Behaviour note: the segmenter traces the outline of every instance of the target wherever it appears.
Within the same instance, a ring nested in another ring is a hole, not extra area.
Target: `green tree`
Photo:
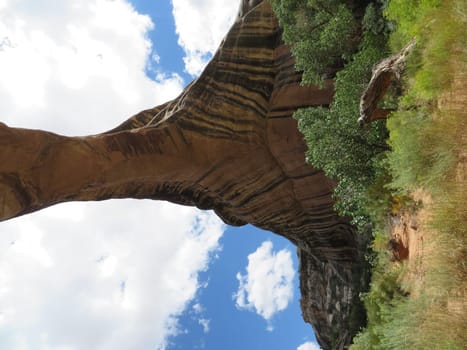
[[[337,180],[338,184],[335,190],[338,211],[343,215],[352,216],[356,224],[363,228],[369,223],[368,204],[369,189],[378,183],[377,178],[383,174],[381,163],[384,153],[388,148],[386,144],[387,132],[384,121],[374,122],[362,129],[358,127],[359,105],[360,97],[370,78],[372,66],[388,54],[386,45],[388,29],[382,14],[384,2],[376,1],[367,5],[364,12],[352,1],[272,0],[273,7],[277,14],[284,31],[284,40],[291,45],[297,62],[297,69],[303,70],[303,84],[322,83],[323,79],[330,77],[330,73],[339,66],[344,67],[335,74],[335,95],[330,107],[301,109],[295,114],[308,146],[307,156],[310,163],[323,170],[328,176]],[[361,6],[369,2],[358,2]]]
[[[296,66],[297,70],[303,71],[303,83],[320,84],[342,66],[355,50],[359,40],[359,25],[348,5],[345,1],[335,0],[271,0],[273,8],[280,21],[283,31],[283,37],[286,42],[292,44],[292,52],[296,59]]]

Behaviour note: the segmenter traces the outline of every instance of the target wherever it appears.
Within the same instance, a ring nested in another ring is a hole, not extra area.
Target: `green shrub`
[[[359,43],[358,30],[358,22],[344,0],[333,0],[323,1],[317,0],[270,0],[283,29],[283,39],[292,46],[292,52],[296,59],[296,66],[297,70],[303,71],[303,82],[310,84],[322,84],[324,80],[329,77],[330,67],[343,65],[343,62],[349,58]]]
[[[445,137],[444,133],[449,131],[445,128],[440,129],[439,122],[435,120],[425,112],[421,110],[414,110],[410,111],[401,111],[394,114],[388,121],[388,127],[390,131],[390,143],[392,150],[388,157],[390,167],[393,174],[393,179],[392,186],[397,189],[406,193],[421,187],[436,190],[437,185],[449,174],[449,170],[452,166],[456,156],[453,150],[453,146],[450,139]],[[451,126],[455,130],[457,126],[453,125]],[[446,124],[446,120],[443,120],[443,124]]]
[[[377,184],[379,164],[388,148],[386,144],[387,132],[384,121],[375,122],[364,128],[359,128],[357,124],[360,97],[371,76],[371,67],[387,55],[385,29],[381,24],[381,18],[376,18],[374,6],[369,7],[372,16],[365,16],[367,30],[360,45],[360,50],[355,54],[344,68],[336,74],[334,99],[329,108],[308,108],[299,110],[295,115],[299,122],[299,128],[304,135],[308,147],[307,156],[310,163],[319,168],[323,169],[326,175],[337,180],[338,184],[334,192],[337,200],[336,207],[341,215],[353,217],[355,223],[361,227],[369,225],[368,201],[368,188]]]
[[[418,104],[424,103],[428,100],[435,98],[440,92],[452,83],[455,68],[447,63],[451,54],[461,55],[467,44],[467,16],[465,10],[465,1],[417,0],[419,1],[391,0],[386,10],[386,15],[394,24],[396,29],[391,36],[390,42],[394,51],[398,51],[412,39],[416,41],[417,45],[409,66],[409,70],[414,78],[411,88],[412,92],[411,99]]]
[[[367,313],[368,321],[368,326],[354,338],[354,343],[351,348],[352,350],[369,349],[389,349],[385,345],[388,330],[395,317],[395,311],[403,305],[406,298],[406,293],[401,286],[400,279],[404,272],[402,264],[395,264],[391,262],[391,255],[387,250],[385,246],[379,248],[379,253],[373,266],[371,287],[370,291],[362,296]],[[375,236],[376,241],[387,242],[389,238],[387,234],[380,233]]]

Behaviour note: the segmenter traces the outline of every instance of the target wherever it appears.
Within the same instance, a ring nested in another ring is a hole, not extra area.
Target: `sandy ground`
[[[426,191],[418,190],[412,194],[413,201],[418,209],[415,211],[403,211],[393,218],[392,224],[391,237],[397,244],[397,248],[393,250],[395,260],[405,261],[407,265],[407,273],[402,284],[409,286],[412,294],[418,294],[417,291],[422,287],[423,279],[426,269],[424,265],[424,257],[428,252],[428,245],[424,243],[429,240],[430,232],[425,228],[425,224],[429,221],[430,215],[430,208],[432,201],[431,197]]]

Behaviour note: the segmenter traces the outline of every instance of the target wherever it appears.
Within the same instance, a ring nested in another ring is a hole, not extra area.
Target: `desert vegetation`
[[[333,78],[335,82],[335,95],[331,105],[300,110],[295,114],[308,145],[308,161],[339,182],[335,191],[338,213],[352,217],[362,235],[373,235],[372,253],[367,256],[373,270],[369,291],[362,296],[367,312],[367,324],[354,339],[353,349],[464,349],[467,345],[466,285],[467,273],[465,266],[467,214],[466,203],[467,122],[466,118],[467,102],[467,14],[463,0],[390,0],[358,2],[354,1],[270,0],[283,28],[285,41],[290,44],[297,61],[297,69],[303,71],[303,84],[322,84],[326,79]],[[360,128],[357,123],[360,97],[370,79],[372,66],[387,56],[402,49],[412,39],[415,43],[400,81],[394,81],[381,106],[394,110],[387,120],[380,120]],[[418,252],[410,251],[408,257],[397,256],[389,243],[399,218],[417,219],[416,236],[424,243]]]

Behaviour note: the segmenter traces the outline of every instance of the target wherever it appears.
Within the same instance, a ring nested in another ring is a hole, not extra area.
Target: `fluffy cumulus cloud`
[[[320,350],[320,346],[315,343],[311,342],[306,342],[298,347],[297,350]]]
[[[198,272],[207,268],[211,251],[218,249],[218,240],[222,233],[223,227],[219,220],[211,214],[167,203],[141,202],[122,200],[109,203],[68,203],[46,209],[42,212],[1,223],[0,254],[0,348],[33,350],[84,349],[114,350],[164,348],[170,335],[178,334],[177,318],[195,296],[199,285]],[[208,332],[209,322],[203,319],[202,327]]]
[[[176,96],[181,91],[183,82],[177,74],[160,75],[151,79],[144,74],[152,43],[147,39],[147,32],[154,26],[149,17],[138,13],[124,0],[81,0],[67,1],[39,0],[4,0],[0,8],[0,95],[0,105],[2,109],[2,121],[17,126],[44,128],[68,134],[94,133],[111,128],[140,109],[156,105]]]
[[[248,263],[245,276],[238,272],[237,277],[239,284],[239,288],[235,296],[237,308],[253,310],[270,323],[273,316],[278,312],[286,309],[293,296],[293,280],[295,273],[290,250],[284,249],[277,252],[273,252],[273,243],[265,240],[257,250],[248,256]]]
[[[213,214],[186,207],[151,201],[122,200],[97,203],[71,203],[55,206],[27,216],[0,223],[0,349],[31,350],[69,350],[88,349],[105,350],[165,348],[170,337],[179,331],[177,319],[194,297],[200,284],[197,273],[207,268],[213,252],[219,250],[218,241],[224,229],[223,225]],[[125,0],[80,0],[66,1],[44,0],[0,0],[0,99],[1,121],[13,126],[45,129],[69,135],[95,133],[114,127],[139,110],[156,105],[176,96],[181,90],[183,81],[175,74],[146,77],[145,68],[151,49],[147,34],[153,25],[148,17],[138,13]]]
[[[235,19],[236,11],[239,8],[240,0],[173,0],[173,12],[175,20],[176,30],[179,36],[179,44],[184,50],[186,55],[184,60],[187,73],[196,76],[202,71],[212,55],[215,52],[223,38]]]

